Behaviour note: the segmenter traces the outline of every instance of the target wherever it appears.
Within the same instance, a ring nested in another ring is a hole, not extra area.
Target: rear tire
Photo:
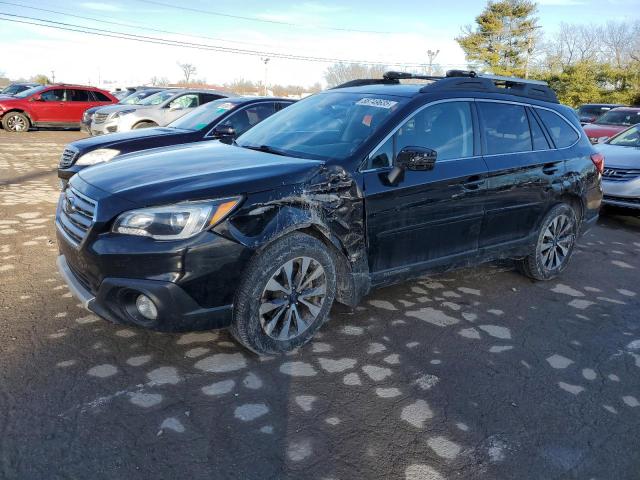
[[[541,223],[535,246],[530,254],[518,262],[518,269],[525,275],[537,281],[543,281],[550,280],[558,276],[567,267],[573,251],[577,237],[578,229],[578,224],[575,210],[567,204],[560,204],[553,207],[545,216]]]
[[[311,236],[296,232],[283,237],[259,252],[248,268],[241,281],[235,297],[233,321],[230,331],[239,343],[258,354],[277,354],[293,350],[307,343],[326,320],[335,297],[336,285],[336,273],[335,262],[331,252],[321,241]]]
[[[148,121],[144,121],[136,124],[132,127],[132,129],[136,129],[149,128],[156,127],[159,125],[154,122]]]
[[[28,131],[31,125],[28,117],[22,113],[18,112],[9,112],[3,116],[2,121],[2,125],[5,131],[15,133],[20,133]]]

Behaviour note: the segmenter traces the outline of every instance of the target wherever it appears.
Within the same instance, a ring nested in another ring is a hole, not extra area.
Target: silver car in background
[[[94,114],[90,129],[91,135],[97,135],[129,131],[133,129],[165,126],[201,105],[217,99],[234,96],[226,92],[214,90],[180,89],[169,89],[157,93],[146,98],[136,105],[114,105],[102,108]]]
[[[640,209],[640,123],[627,129],[605,142],[594,146],[605,156],[605,166],[602,179],[602,187],[604,192],[603,203],[610,205],[636,209]]]

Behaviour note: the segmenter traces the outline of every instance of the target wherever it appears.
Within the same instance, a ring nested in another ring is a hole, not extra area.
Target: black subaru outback
[[[357,81],[310,97],[279,112],[242,135],[233,145],[201,143],[153,151],[143,161],[131,159],[89,168],[74,176],[59,202],[56,219],[60,255],[57,263],[70,288],[88,309],[111,321],[164,330],[228,327],[239,342],[257,353],[286,352],[307,342],[326,319],[334,301],[353,306],[371,289],[432,271],[502,258],[514,258],[524,274],[539,281],[554,278],[566,268],[579,233],[596,220],[602,197],[600,181],[604,160],[591,146],[572,110],[559,104],[553,91],[543,83],[512,78],[477,76],[472,72],[454,71],[443,77],[421,77],[430,83],[406,84],[413,75],[390,72],[383,79]]]

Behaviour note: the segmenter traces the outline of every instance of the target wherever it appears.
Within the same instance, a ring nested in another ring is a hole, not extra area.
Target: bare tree
[[[603,29],[602,34],[603,53],[612,60],[617,68],[622,68],[626,66],[631,59],[632,55],[637,55],[637,51],[632,53],[631,49],[636,39],[635,35],[637,28],[633,24],[625,22],[613,22],[607,22]]]
[[[385,71],[387,70],[385,66],[377,65],[355,64],[337,63],[327,68],[324,75],[329,87],[333,87],[352,80],[359,79],[381,78]]]
[[[184,77],[185,84],[189,85],[189,81],[191,77],[197,73],[197,69],[196,69],[195,65],[188,63],[179,63],[178,61],[178,65],[181,69],[183,73]]]
[[[168,86],[170,82],[169,82],[168,78],[164,77],[160,77],[154,76],[150,79],[151,86]]]

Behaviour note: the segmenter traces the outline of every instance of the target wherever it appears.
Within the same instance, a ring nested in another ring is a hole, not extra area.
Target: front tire
[[[259,253],[244,275],[236,294],[234,305],[234,319],[229,331],[242,345],[259,354],[276,354],[290,351],[307,343],[326,320],[335,297],[336,283],[336,271],[334,258],[328,248],[319,240],[311,236],[296,232],[279,239]]]
[[[578,223],[575,211],[572,207],[566,204],[560,204],[553,207],[546,215],[541,223],[535,246],[531,254],[519,261],[518,267],[523,274],[535,280],[542,281],[550,280],[558,276],[567,267],[574,248],[578,232]]]
[[[9,132],[18,133],[25,132],[29,130],[30,126],[30,121],[28,117],[22,113],[18,112],[8,112],[2,119],[2,125],[5,131]]]

